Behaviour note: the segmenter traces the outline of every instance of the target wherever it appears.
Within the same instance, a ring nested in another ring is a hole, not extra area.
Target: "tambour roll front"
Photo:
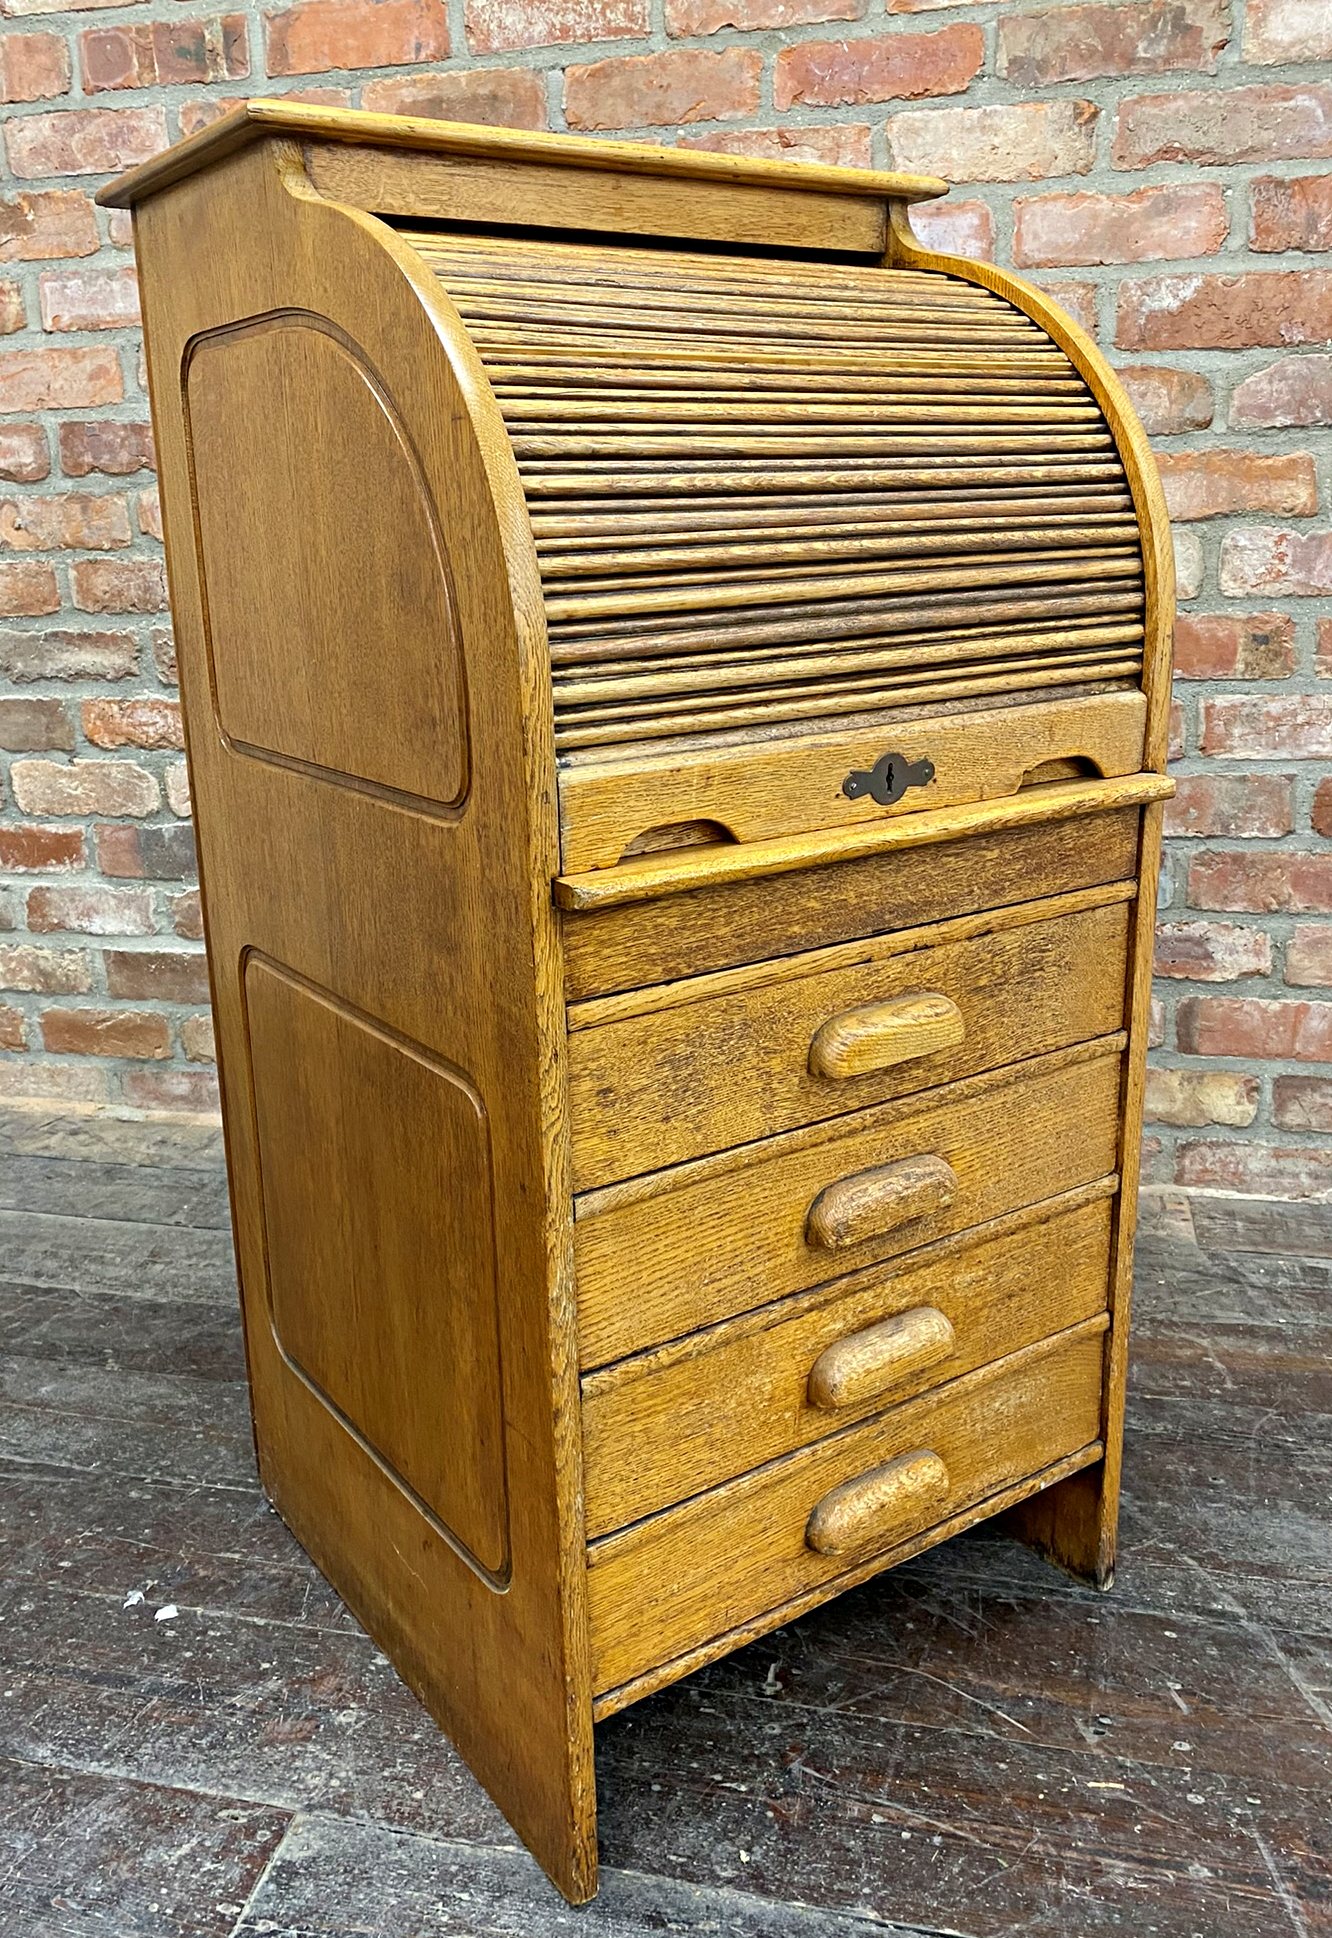
[[[1048,298],[998,269],[931,254],[913,239],[906,210],[943,183],[254,102],[112,187],[135,226],[203,881],[258,1457],[272,1499],[571,1899],[595,1889],[593,1721],[986,1515],[1103,1586],[1113,1570],[1153,899],[1164,778],[1172,576],[1162,498],[1140,428],[1097,350]]]

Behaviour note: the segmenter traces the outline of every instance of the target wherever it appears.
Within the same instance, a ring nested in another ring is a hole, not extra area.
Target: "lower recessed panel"
[[[464,1074],[262,957],[249,957],[245,982],[273,1333],[285,1359],[475,1567],[501,1584],[509,1563],[489,1135],[484,1104]]]

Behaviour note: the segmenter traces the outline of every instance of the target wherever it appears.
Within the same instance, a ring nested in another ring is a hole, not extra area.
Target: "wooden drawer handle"
[[[833,1250],[855,1246],[911,1221],[943,1209],[952,1203],[959,1185],[955,1172],[944,1158],[933,1154],[911,1158],[869,1169],[825,1187],[811,1204],[806,1223],[806,1240],[812,1246]]]
[[[908,1534],[932,1516],[945,1504],[951,1486],[944,1460],[933,1450],[917,1449],[832,1489],[814,1508],[806,1526],[806,1543],[815,1553],[836,1556],[889,1542],[896,1533]]]
[[[933,1306],[920,1306],[891,1317],[834,1342],[817,1357],[808,1379],[809,1404],[824,1409],[843,1408],[875,1397],[910,1376],[926,1369],[949,1357],[957,1345],[954,1330],[946,1315]]]
[[[921,992],[848,1010],[824,1022],[813,1037],[809,1054],[809,1069],[813,1075],[834,1079],[846,1079],[892,1067],[903,1062],[957,1046],[965,1039],[965,1023],[958,1005],[941,992]]]

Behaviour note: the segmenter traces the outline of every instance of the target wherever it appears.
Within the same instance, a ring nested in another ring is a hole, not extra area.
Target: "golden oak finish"
[[[822,1437],[882,1406],[1005,1356],[1106,1309],[1112,1201],[1118,1180],[1112,1175],[950,1238],[906,1252],[888,1265],[874,1265],[585,1375],[583,1397],[589,1534],[609,1532]],[[815,1397],[810,1384],[823,1356],[893,1317],[925,1309],[937,1310],[952,1328],[955,1345],[947,1358],[882,1366],[893,1383],[842,1401],[835,1415]]]
[[[912,238],[905,210],[941,181],[253,101],[102,193],[133,211],[200,858],[256,1443],[267,1492],[571,1901],[596,1889],[593,1720],[988,1514],[1103,1585],[1113,1569],[1155,875],[1162,808],[1172,577],[1163,502],[1146,443],[1114,374],[1051,300],[1004,272],[931,254]]]

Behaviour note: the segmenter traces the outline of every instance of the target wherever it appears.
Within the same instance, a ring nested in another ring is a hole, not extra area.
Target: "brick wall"
[[[678,140],[696,147],[938,171],[958,185],[949,203],[915,216],[928,241],[1013,263],[1057,291],[1114,357],[1155,437],[1177,526],[1181,589],[1175,738],[1180,778],[1163,893],[1150,1167],[1160,1180],[1286,1195],[1332,1193],[1332,671],[1332,0],[1140,0],[1049,6],[949,0],[312,0],[205,15],[181,0],[0,1],[4,160],[0,223],[0,1094],[210,1109],[214,1096],[199,915],[126,224],[91,207],[96,184],[256,91],[383,110]]]

